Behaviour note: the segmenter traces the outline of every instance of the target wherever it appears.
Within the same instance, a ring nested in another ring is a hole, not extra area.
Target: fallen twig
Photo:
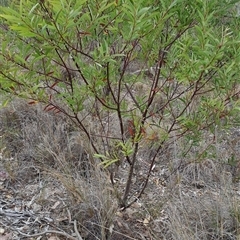
[[[77,226],[77,222],[75,219],[73,222],[74,226],[74,230],[77,236],[78,240],[83,240],[81,236],[78,231]]]
[[[65,232],[58,231],[52,230],[47,230],[43,232],[38,233],[29,235],[29,234],[24,233],[16,229],[14,230],[16,231],[20,234],[26,237],[36,237],[48,234],[50,233],[57,234],[67,237],[69,239],[74,240],[78,240],[80,239],[76,239],[75,237],[73,237],[69,234]]]

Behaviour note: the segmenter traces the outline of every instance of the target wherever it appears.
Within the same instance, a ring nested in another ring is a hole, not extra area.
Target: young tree
[[[28,99],[31,104],[40,102],[45,105],[45,110],[63,114],[69,117],[87,138],[97,158],[113,173],[113,166],[126,162],[128,167],[128,175],[124,188],[119,190],[119,205],[124,209],[140,198],[146,187],[157,156],[166,143],[185,137],[189,148],[201,139],[201,133],[218,125],[223,126],[238,110],[239,82],[239,20],[234,10],[234,1],[205,0],[201,1],[177,0],[157,1],[144,0],[132,1],[119,0],[113,1],[103,0],[99,1],[75,0],[46,0],[40,1],[22,0],[7,7],[0,7],[1,26],[0,79],[1,92],[8,96],[15,96]],[[151,162],[145,175],[136,194],[132,192],[134,186],[133,177],[139,161],[139,150],[154,145],[155,150],[151,156]]]

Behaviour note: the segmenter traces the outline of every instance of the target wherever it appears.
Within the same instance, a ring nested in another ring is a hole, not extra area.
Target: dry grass
[[[217,138],[213,143],[210,135],[206,137],[205,141],[183,157],[182,153],[185,145],[184,141],[177,141],[170,144],[159,154],[145,195],[132,206],[124,212],[119,211],[117,203],[117,192],[110,183],[107,171],[102,169],[93,157],[93,152],[85,137],[81,135],[78,131],[65,117],[45,112],[38,106],[31,106],[23,102],[14,102],[9,106],[1,110],[0,116],[1,142],[1,165],[8,173],[8,186],[13,186],[18,183],[25,187],[35,179],[40,177],[44,183],[46,188],[50,188],[50,183],[56,183],[62,191],[61,199],[65,207],[61,208],[62,215],[66,211],[71,218],[78,221],[78,229],[84,239],[162,239],[197,239],[201,240],[216,239],[238,239],[239,233],[240,210],[238,205],[239,199],[238,193],[239,187],[237,176],[238,172],[238,145],[240,141],[237,130],[231,131],[231,134],[219,133]],[[152,151],[142,148],[140,152],[138,169],[135,174],[133,181],[140,184],[146,173]],[[121,192],[121,181],[124,181],[125,173],[124,166],[119,166],[117,190]],[[39,196],[36,202],[41,204],[44,209],[48,209],[49,201]],[[202,155],[199,159],[199,153],[208,146],[211,146],[208,156]],[[59,227],[68,231],[68,227],[59,223]],[[234,161],[229,165],[229,161],[234,154]]]

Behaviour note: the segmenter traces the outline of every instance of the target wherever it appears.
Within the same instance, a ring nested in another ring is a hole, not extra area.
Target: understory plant
[[[143,0],[133,1],[117,0],[113,1],[105,0],[98,1],[86,0],[23,0],[10,3],[8,7],[0,7],[0,89],[7,102],[12,96],[27,99],[30,105],[42,104],[44,110],[67,116],[87,139],[95,157],[95,164],[100,164],[110,172],[110,180],[116,192],[120,208],[125,209],[141,197],[148,184],[156,159],[161,157],[161,152],[165,145],[183,138],[186,144],[182,154],[188,152],[202,140],[201,136],[208,131],[213,134],[217,126],[221,128],[229,126],[229,122],[239,111],[239,86],[240,54],[239,18],[236,13],[234,5],[237,1],[222,0],[202,1],[176,0],[161,0],[157,1]],[[117,184],[114,177],[125,163],[127,171],[126,179],[121,185]],[[149,151],[148,166],[141,165],[141,151]],[[145,171],[139,179],[134,180],[143,167]]]

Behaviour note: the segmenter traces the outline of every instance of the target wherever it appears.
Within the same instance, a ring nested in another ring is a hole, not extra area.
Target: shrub
[[[214,133],[215,126],[229,126],[228,120],[238,112],[239,80],[239,20],[233,8],[234,1],[174,1],[151,1],[147,0],[131,1],[118,0],[110,2],[106,0],[101,1],[69,0],[58,1],[50,0],[42,1],[24,0],[7,7],[0,7],[1,26],[0,77],[1,91],[7,97],[17,96],[28,100],[30,104],[44,104],[44,111],[51,111],[57,114],[63,114],[72,120],[89,141],[95,155],[96,162],[109,169],[112,183],[116,188],[120,206],[124,209],[140,198],[146,187],[157,157],[165,145],[184,137],[186,144],[185,152],[200,142],[202,133],[209,130]],[[113,178],[119,170],[120,165],[127,163],[127,179],[119,189]],[[151,151],[147,167],[142,165],[139,151]],[[140,172],[139,167],[144,170],[140,180],[133,181],[134,174]]]

